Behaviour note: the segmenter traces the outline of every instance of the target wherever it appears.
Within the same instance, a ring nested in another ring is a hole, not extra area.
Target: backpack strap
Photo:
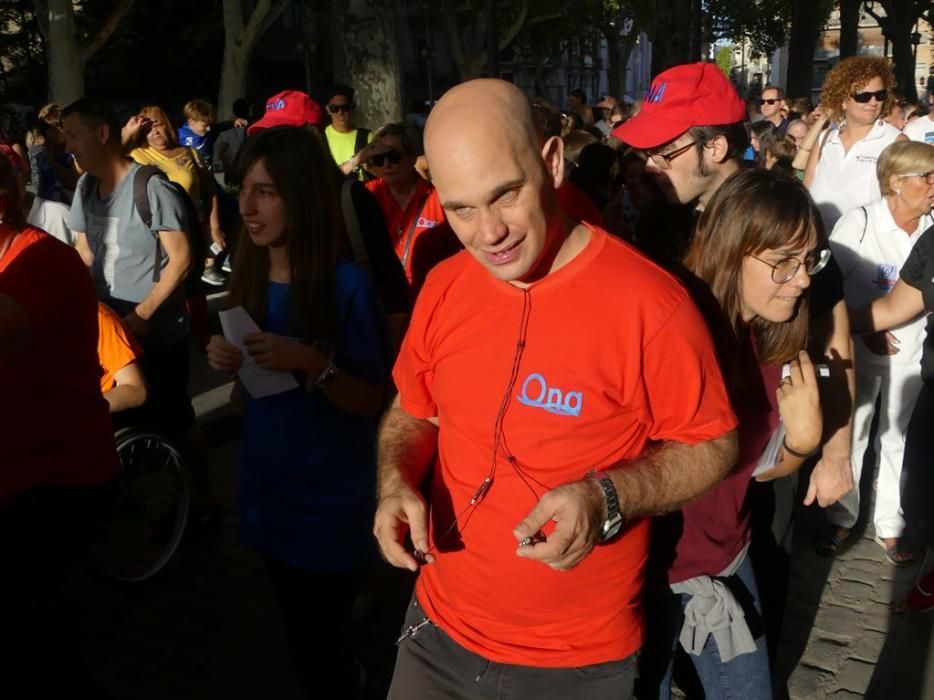
[[[864,216],[864,226],[861,235],[859,239],[859,244],[861,245],[865,237],[867,231],[868,225],[868,212],[865,206],[860,206],[860,208],[863,212]]]
[[[354,150],[354,156],[368,144],[370,130],[361,127],[356,130]]]
[[[152,231],[152,214],[151,205],[148,194],[148,184],[151,178],[157,176],[166,177],[158,167],[150,165],[141,165],[135,173],[133,183],[133,195],[135,207],[143,222],[153,235],[155,240],[155,262],[152,277],[153,283],[158,283],[161,277],[162,250],[158,235]]]
[[[341,206],[346,229],[350,241],[355,263],[366,266],[369,262],[367,251],[363,240],[359,222],[352,198],[352,188],[357,180],[348,178],[343,181],[341,187]]]

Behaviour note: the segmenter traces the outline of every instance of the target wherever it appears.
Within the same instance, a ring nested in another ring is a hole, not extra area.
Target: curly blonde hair
[[[889,113],[894,102],[893,89],[895,85],[895,78],[888,60],[880,57],[854,56],[840,61],[827,75],[821,93],[821,108],[827,111],[832,121],[839,123],[844,117],[843,105],[851,94],[860,90],[874,78],[879,77],[883,82],[883,87],[888,91],[888,95],[882,107],[880,115]]]

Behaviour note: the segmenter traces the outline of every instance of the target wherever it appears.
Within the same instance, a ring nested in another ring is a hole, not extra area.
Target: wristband
[[[322,372],[320,376],[315,381],[313,384],[316,388],[324,388],[331,384],[337,375],[338,371],[337,367],[332,360]]]
[[[796,458],[803,460],[808,458],[812,456],[817,452],[817,447],[809,453],[802,453],[794,450],[789,447],[787,443],[787,435],[782,440],[782,446],[785,451],[789,454]]]

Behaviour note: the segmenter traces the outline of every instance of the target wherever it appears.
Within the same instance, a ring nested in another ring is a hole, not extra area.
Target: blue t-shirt
[[[376,445],[376,420],[355,416],[340,410],[319,391],[306,391],[304,374],[295,373],[301,387],[282,394],[246,401],[239,484],[240,540],[272,558],[305,570],[338,572],[359,569],[375,561],[378,556],[371,531],[375,509]],[[385,324],[368,274],[352,263],[340,261],[336,273],[337,334],[334,360],[340,370],[375,384],[386,383],[389,374],[390,353]],[[288,314],[289,285],[269,282],[264,330],[289,337],[297,336]]]
[[[202,161],[207,168],[211,168],[213,153],[213,142],[210,138],[210,133],[203,135],[196,134],[189,126],[187,122],[178,129],[178,140],[180,145],[192,148],[196,150]]]

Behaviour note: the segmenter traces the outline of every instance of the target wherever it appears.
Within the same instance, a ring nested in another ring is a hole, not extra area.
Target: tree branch
[[[276,0],[275,4],[271,6],[271,0],[260,0],[256,6],[243,33],[243,43],[248,46],[253,44],[258,37],[266,30],[271,23],[275,21],[285,8],[290,0]]]
[[[514,41],[516,37],[525,25],[528,17],[529,8],[527,0],[522,0],[517,14],[513,21],[500,36],[497,48],[501,51],[508,47]]]
[[[448,41],[452,56],[461,78],[465,80],[467,68],[457,20],[457,14],[456,10],[446,9],[442,13],[442,24],[448,37]]]
[[[86,63],[107,41],[119,25],[125,16],[132,8],[136,0],[120,0],[103,24],[94,38],[87,44],[80,49],[81,60]]]

